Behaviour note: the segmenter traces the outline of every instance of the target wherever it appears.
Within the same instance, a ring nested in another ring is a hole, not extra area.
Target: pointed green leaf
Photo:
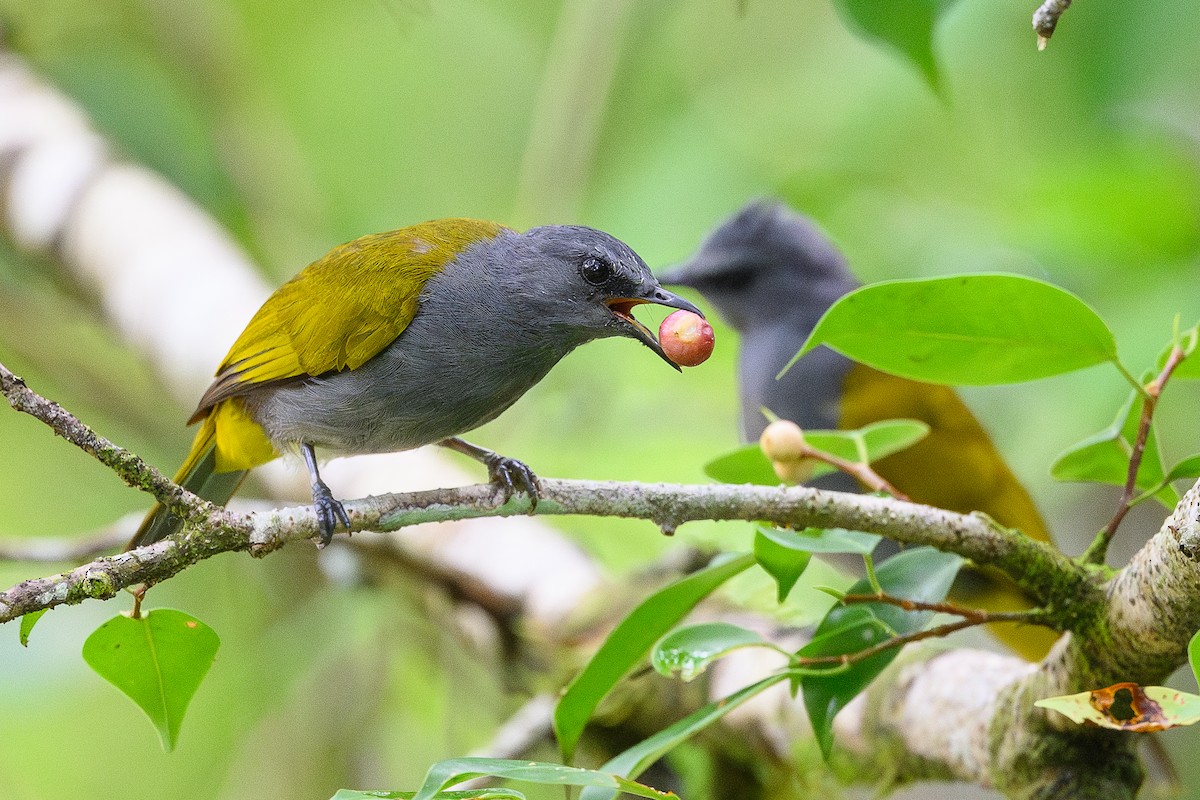
[[[1172,378],[1187,379],[1200,379],[1200,359],[1197,355],[1197,344],[1200,340],[1200,325],[1195,325],[1179,334],[1179,343],[1187,356],[1176,367],[1172,374]],[[1169,343],[1159,355],[1156,364],[1156,371],[1162,371],[1173,348],[1173,344]]]
[[[1110,425],[1069,448],[1057,458],[1051,468],[1051,474],[1056,480],[1072,482],[1094,482],[1123,487],[1127,479],[1130,458],[1136,438],[1143,406],[1143,399],[1140,393],[1132,391]],[[1147,491],[1162,484],[1166,479],[1156,427],[1152,422],[1135,483],[1138,490]],[[1154,496],[1168,508],[1173,508],[1180,500],[1177,492],[1172,486],[1165,486]]]
[[[868,555],[872,553],[882,537],[878,535],[842,529],[829,529],[807,528],[800,531],[774,528],[766,526],[757,526],[758,534],[769,539],[779,546],[802,552],[832,554],[842,553],[862,555]]]
[[[745,702],[788,677],[788,673],[779,673],[750,685],[727,697],[709,704],[630,748],[602,765],[601,770],[633,778],[637,776],[675,747],[719,720]],[[600,789],[585,789],[579,800],[608,800],[614,796],[613,792]]]
[[[770,462],[757,444],[744,446],[710,461],[703,466],[704,473],[717,482],[732,484],[748,484],[773,486],[781,483]]]
[[[910,612],[887,604],[846,605],[833,607],[818,627],[813,640],[799,652],[805,657],[839,655],[857,652],[893,635],[902,635],[922,630],[933,615],[928,612]],[[900,648],[893,648],[854,664],[848,670],[824,676],[806,674],[801,679],[805,705],[816,737],[827,758],[832,749],[832,722],[837,713],[869,684],[898,654]],[[947,594],[963,562],[959,556],[922,547],[904,551],[882,563],[877,570],[877,577],[884,590],[894,596],[925,602],[940,602]],[[856,594],[873,592],[865,578],[856,583],[847,593]]]
[[[794,586],[807,568],[811,560],[811,553],[780,544],[771,535],[773,529],[757,526],[754,540],[754,556],[758,564],[776,581],[778,602],[783,603]]]
[[[768,646],[759,633],[740,626],[725,622],[710,622],[679,628],[662,638],[655,646],[651,654],[651,663],[659,673],[669,677],[678,673],[681,680],[687,682],[697,677],[711,664],[734,650],[751,646]]]
[[[189,703],[215,658],[220,642],[215,632],[202,622],[181,611],[170,609],[155,609],[136,620],[121,614],[104,623],[89,636],[83,647],[83,659],[101,676],[126,694],[146,713],[157,728],[165,750],[172,750],[178,738],[181,723]]]
[[[30,635],[35,625],[40,619],[49,609],[42,609],[37,611],[26,614],[21,617],[19,632],[19,641],[22,646],[27,647]]]
[[[927,437],[930,432],[930,426],[922,421],[910,419],[893,419],[872,423],[859,430],[868,453],[868,462],[874,462],[894,453],[908,448]]]
[[[1167,481],[1173,481],[1183,479],[1193,479],[1200,478],[1200,454],[1195,454],[1180,461],[1171,468],[1167,475]]]
[[[865,286],[842,297],[827,311],[793,361],[823,343],[853,359],[898,376],[941,384],[984,385],[1023,382],[1117,360],[1114,336],[1097,314],[1078,297],[1049,283],[1017,275],[983,274],[930,279],[892,281]]]
[[[708,567],[671,584],[648,597],[616,627],[582,671],[567,687],[554,711],[554,728],[564,760],[569,760],[588,720],[601,700],[632,667],[646,657],[654,643],[673,627],[703,599],[726,581],[754,564],[752,554],[717,559]]]
[[[1198,684],[1200,684],[1200,631],[1191,638],[1188,647],[1188,660]]]
[[[835,7],[846,24],[865,38],[877,40],[892,48],[909,60],[920,72],[932,88],[939,88],[939,79],[936,59],[933,50],[933,39],[937,22],[953,4],[953,0],[907,0],[903,2],[890,2],[886,0],[836,0]]]
[[[676,797],[672,793],[659,791],[617,775],[545,762],[467,757],[441,761],[431,766],[420,789],[412,800],[435,800],[444,787],[472,778],[486,775],[535,784],[610,788],[640,797],[653,798]]]

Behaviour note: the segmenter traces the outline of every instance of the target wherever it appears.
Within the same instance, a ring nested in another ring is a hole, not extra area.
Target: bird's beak
[[[629,298],[612,298],[604,301],[612,313],[630,328],[631,335],[657,354],[667,363],[678,371],[682,371],[680,367],[667,356],[654,334],[644,325],[634,318],[632,310],[635,305],[651,303],[689,311],[703,317],[703,312],[693,304],[685,299],[656,285],[646,296]]]

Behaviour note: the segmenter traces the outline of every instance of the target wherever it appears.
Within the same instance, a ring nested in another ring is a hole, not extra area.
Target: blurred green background
[[[889,48],[856,37],[828,0],[508,0],[309,0],[0,0],[8,44],[83,105],[120,154],[159,170],[233,230],[276,284],[341,240],[438,216],[480,216],[522,228],[543,223],[586,223],[620,236],[658,268],[686,257],[709,228],[754,195],[777,195],[818,219],[866,280],[999,269],[1042,277],[1079,293],[1111,323],[1131,368],[1147,366],[1168,338],[1176,313],[1190,326],[1200,317],[1200,15],[1184,0],[1154,5],[1081,3],[1069,11],[1046,52],[1035,51],[1028,0],[960,0],[937,28],[940,93]],[[165,756],[141,713],[86,668],[77,653],[88,632],[126,602],[59,609],[41,621],[29,651],[18,648],[15,625],[0,632],[0,795],[8,800],[76,795],[199,798],[325,798],[340,786],[401,788],[414,785],[428,763],[481,745],[518,701],[505,695],[505,677],[441,622],[443,601],[400,577],[385,592],[328,585],[310,552],[297,549],[262,561],[220,557],[155,590],[153,603],[184,608],[217,628],[225,644],[193,703],[177,752]],[[524,460],[545,476],[700,482],[702,462],[735,445],[734,335],[718,325],[718,352],[707,365],[678,375],[628,341],[597,342],[573,354],[519,404],[472,439]],[[87,297],[48,264],[0,243],[0,360],[103,432],[170,471],[187,449],[186,409],[172,405],[155,377],[106,328]],[[1117,492],[1051,483],[1046,470],[1057,452],[1108,423],[1127,391],[1114,370],[1098,368],[1035,384],[966,393],[1072,552],[1103,523]],[[148,503],[28,417],[0,412],[0,535],[60,535],[89,531]],[[619,572],[647,562],[669,545],[650,524],[569,518],[558,522]],[[1196,389],[1176,384],[1161,407],[1166,453],[1176,458],[1200,449]],[[1162,511],[1148,508],[1124,524],[1126,553],[1157,526]],[[680,539],[739,541],[742,528],[697,525]],[[4,563],[0,576],[8,585],[51,568]],[[1195,746],[1195,733],[1168,733],[1169,745]],[[653,327],[663,312],[638,312]]]

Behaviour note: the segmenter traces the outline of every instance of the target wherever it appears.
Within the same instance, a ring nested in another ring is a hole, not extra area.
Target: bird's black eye
[[[610,263],[602,258],[594,257],[589,257],[582,262],[580,269],[582,277],[588,282],[594,285],[601,285],[607,282],[612,274],[612,267]]]

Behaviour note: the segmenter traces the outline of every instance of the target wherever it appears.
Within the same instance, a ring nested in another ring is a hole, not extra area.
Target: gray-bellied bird
[[[823,347],[805,355],[778,381],[776,375],[800,349],[821,316],[835,300],[859,285],[843,256],[811,220],[778,202],[753,201],[714,230],[688,262],[660,276],[662,284],[694,287],[740,335],[738,374],[744,440],[755,441],[767,423],[763,408],[806,429],[854,429],[883,419],[912,418],[929,424],[930,435],[914,446],[874,463],[872,468],[913,500],[957,512],[980,511],[1037,539],[1049,542],[1049,533],[1033,501],[1005,463],[982,426],[952,389],[884,374]],[[992,570],[969,582],[969,601],[994,610],[1029,607],[1026,596],[1012,582]],[[997,632],[1006,642],[1027,657],[1041,657],[1056,636],[1042,627],[1029,626]],[[825,488],[844,488],[849,480],[841,475]]]
[[[601,231],[579,226],[543,226],[520,234],[495,223],[466,219],[443,219],[357,239],[335,248],[276,291],[259,310],[230,350],[190,421],[202,424],[175,481],[212,502],[227,503],[248,470],[295,449],[306,459],[320,526],[319,544],[328,542],[338,521],[349,527],[347,513],[318,475],[315,451],[335,455],[398,451],[436,443],[479,459],[506,497],[518,489],[537,499],[537,478],[524,464],[465,442],[457,436],[494,419],[547,374],[555,364],[577,346],[602,337],[627,336],[643,343],[675,368],[652,333],[631,315],[634,305],[652,303],[699,312],[691,303],[663,289],[639,256],[624,243]],[[160,505],[152,510],[129,546],[145,545],[174,532],[181,522]]]

